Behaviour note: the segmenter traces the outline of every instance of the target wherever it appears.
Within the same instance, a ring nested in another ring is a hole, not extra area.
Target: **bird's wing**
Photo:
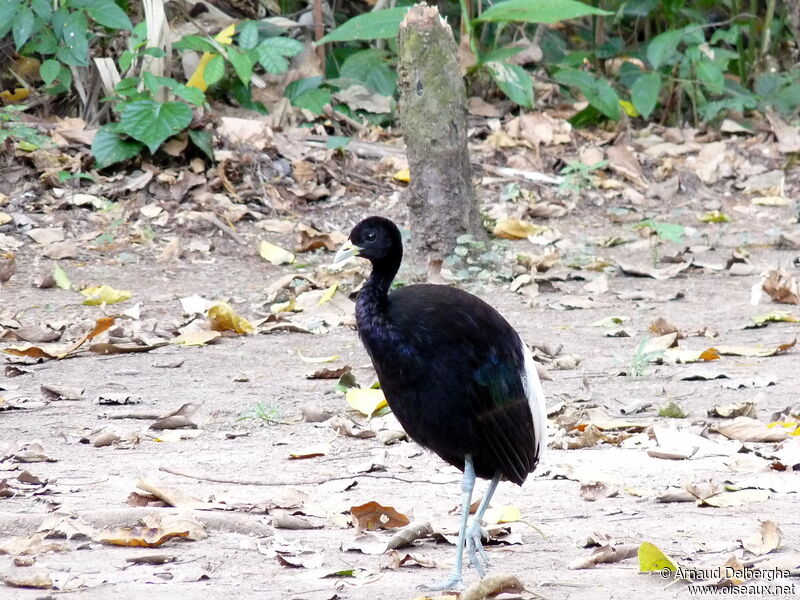
[[[524,379],[526,374],[525,347],[518,334],[496,310],[475,296],[456,289],[442,286],[416,285],[398,291],[390,296],[390,315],[402,331],[413,332],[410,342],[425,360],[421,363],[429,370],[443,370],[435,377],[442,381],[457,382],[460,395],[458,408],[469,413],[475,452],[476,469],[479,473],[488,469],[500,470],[510,480],[521,483],[537,464],[539,447]]]

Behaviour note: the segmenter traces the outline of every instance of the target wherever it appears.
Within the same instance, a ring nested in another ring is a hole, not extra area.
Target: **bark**
[[[484,236],[472,182],[467,143],[467,118],[465,86],[457,59],[457,49],[451,29],[441,18],[436,8],[420,2],[410,10],[401,25],[398,36],[398,84],[400,92],[399,112],[405,140],[411,177],[409,207],[412,236],[411,257],[413,264],[422,265],[427,257],[429,273],[435,276],[443,258],[455,248],[457,236],[467,233]]]

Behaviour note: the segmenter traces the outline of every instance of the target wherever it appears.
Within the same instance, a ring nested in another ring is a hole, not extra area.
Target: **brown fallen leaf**
[[[691,261],[673,264],[667,267],[655,268],[651,266],[635,264],[624,261],[617,260],[616,263],[623,274],[636,277],[649,277],[658,280],[663,280],[673,278],[689,268],[692,263]]]
[[[744,402],[725,404],[719,404],[714,406],[707,411],[708,416],[726,418],[733,418],[742,416],[749,417],[753,417],[756,412],[756,406],[754,402],[750,401],[742,401]]]
[[[206,510],[223,509],[227,508],[226,504],[206,502],[192,496],[177,488],[156,483],[145,478],[141,478],[136,483],[136,487],[162,500],[169,506],[190,510]]]
[[[272,526],[277,529],[298,530],[302,530],[319,529],[325,526],[321,523],[313,523],[302,516],[294,515],[285,512],[281,512],[273,516],[272,522]]]
[[[58,341],[61,337],[63,332],[54,330],[48,327],[29,326],[25,326],[17,329],[9,330],[10,339],[16,338],[18,340],[33,343],[50,343]]]
[[[430,521],[424,521],[422,522],[413,522],[399,530],[392,536],[387,544],[387,549],[393,549],[400,548],[411,545],[414,541],[428,537],[434,533]]]
[[[342,376],[352,371],[352,366],[346,365],[342,367],[333,369],[326,368],[322,368],[306,375],[306,379],[338,379]]]
[[[324,233],[303,224],[298,224],[296,228],[299,238],[298,244],[295,250],[299,253],[307,252],[319,249],[324,248],[330,252],[335,252],[347,239],[346,235],[338,231],[328,233]]]
[[[124,345],[120,344],[102,343],[93,344],[88,347],[89,351],[96,354],[109,355],[135,353],[148,352],[160,348],[169,344],[168,342],[161,342],[156,344],[148,345],[128,344]]]
[[[105,528],[95,533],[93,540],[103,543],[120,546],[143,547],[157,547],[174,538],[184,538],[192,540],[199,540],[207,537],[204,526],[193,517],[177,515],[161,515],[157,513],[142,518],[143,524],[132,527],[121,527]]]
[[[392,529],[404,527],[410,523],[409,518],[392,507],[384,506],[374,501],[371,501],[365,504],[351,507],[350,512],[353,518],[357,532],[372,531],[379,529]]]
[[[391,550],[387,556],[387,567],[392,570],[397,570],[401,567],[406,566],[417,566],[425,568],[434,568],[438,565],[434,560],[417,553],[400,553],[395,550]]]
[[[40,390],[44,399],[48,401],[73,400],[79,400],[83,398],[84,389],[82,387],[52,384],[41,384]]]
[[[49,552],[67,552],[68,548],[60,544],[51,542],[45,538],[52,532],[48,531],[41,531],[29,536],[20,536],[0,539],[0,555],[6,554],[10,555],[19,556],[25,555],[32,556],[37,556]]]
[[[766,348],[758,347],[723,345],[716,346],[717,352],[721,355],[726,355],[752,357],[768,357],[787,352],[796,345],[796,338],[789,342],[781,344],[774,347],[768,347]]]
[[[199,426],[193,419],[193,417],[201,405],[194,403],[185,403],[178,408],[166,414],[151,424],[149,428],[155,430],[169,430],[185,428],[195,429]]]
[[[524,586],[517,577],[509,574],[503,574],[501,575],[489,576],[472,584],[461,595],[460,600],[483,600],[489,596],[493,596],[503,593],[519,593],[525,591]]]
[[[580,495],[584,500],[592,502],[601,499],[616,497],[619,493],[617,489],[611,487],[600,481],[582,484],[580,488]]]
[[[762,284],[762,288],[775,302],[795,304],[800,304],[800,289],[797,278],[791,275],[786,271],[782,269],[773,269],[768,272]]]
[[[330,450],[329,444],[320,444],[304,448],[294,451],[289,454],[289,458],[295,460],[312,458],[326,455]]]
[[[781,441],[787,438],[789,434],[786,429],[779,427],[773,427],[771,428],[757,420],[749,417],[742,416],[736,418],[732,421],[713,425],[711,429],[729,438],[744,442],[774,442]]]
[[[15,254],[11,252],[6,253],[0,253],[0,259],[4,259],[0,263],[0,283],[4,283],[10,280],[12,276],[17,272]]]
[[[770,553],[781,545],[782,538],[782,532],[775,521],[767,520],[760,523],[759,529],[748,536],[741,538],[742,547],[752,553],[758,556]]]
[[[595,549],[590,556],[578,559],[569,564],[567,568],[575,570],[592,568],[598,564],[618,562],[638,555],[639,546],[635,544],[628,544],[614,545],[608,544]]]

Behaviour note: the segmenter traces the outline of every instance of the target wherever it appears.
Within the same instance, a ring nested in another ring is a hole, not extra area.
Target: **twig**
[[[456,482],[440,482],[428,480],[417,480],[407,479],[391,475],[377,475],[365,473],[361,473],[344,476],[338,476],[322,479],[313,480],[281,481],[274,481],[235,479],[217,477],[203,473],[186,473],[170,467],[160,466],[158,470],[178,476],[216,483],[243,485],[268,486],[286,486],[319,485],[330,481],[334,481],[361,478],[388,479],[400,481],[406,483],[427,483],[441,485],[450,485]]]
[[[330,105],[326,105],[323,109],[324,113],[331,118],[335,119],[344,123],[355,129],[356,131],[361,132],[365,131],[367,128],[363,124],[340,112],[334,109]]]
[[[219,228],[221,231],[229,236],[240,245],[246,245],[245,240],[231,227],[223,223],[214,213],[203,212],[199,214],[205,220]]]

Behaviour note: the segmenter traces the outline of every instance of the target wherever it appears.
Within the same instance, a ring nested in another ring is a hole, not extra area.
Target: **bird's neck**
[[[372,272],[359,293],[356,305],[356,317],[358,325],[360,331],[370,331],[374,332],[391,327],[388,318],[388,307],[389,303],[388,294],[392,282],[399,268],[399,260],[388,262],[381,262],[374,264]]]

